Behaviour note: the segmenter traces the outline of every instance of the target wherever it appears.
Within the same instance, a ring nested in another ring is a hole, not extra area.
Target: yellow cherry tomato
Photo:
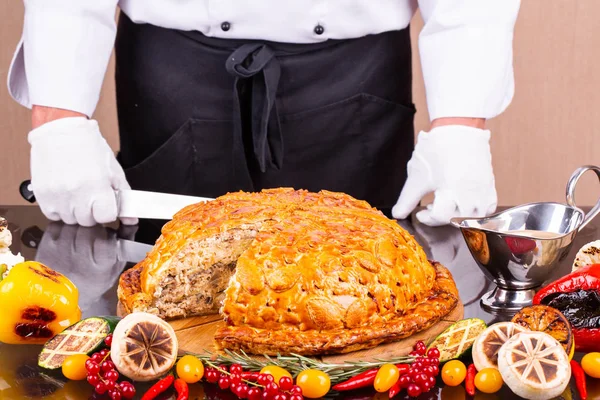
[[[313,369],[307,369],[300,372],[296,378],[296,385],[302,389],[302,393],[304,397],[313,399],[322,397],[329,392],[331,385],[330,377],[324,372]]]
[[[466,376],[466,366],[461,361],[457,360],[451,360],[444,365],[441,372],[443,382],[449,386],[457,386],[461,384],[464,380]]]
[[[260,370],[261,375],[262,374],[269,374],[273,376],[274,380],[274,382],[278,384],[281,377],[286,376],[290,378],[292,378],[292,377],[291,373],[286,370],[285,369],[278,366],[273,365],[269,365],[264,367]]]
[[[481,392],[490,394],[495,393],[500,390],[503,385],[503,381],[502,377],[500,373],[497,369],[493,368],[484,368],[476,374],[474,381],[475,387]]]
[[[90,358],[85,354],[74,354],[69,356],[63,361],[62,368],[62,372],[64,376],[68,379],[73,380],[82,380],[86,379],[87,375],[87,371],[85,367],[85,363]]]
[[[397,367],[393,364],[383,364],[379,369],[375,378],[374,387],[377,392],[386,392],[398,381],[399,377],[399,371]]]
[[[202,363],[198,358],[191,355],[185,355],[177,362],[176,369],[177,376],[187,383],[192,384],[197,382],[201,380],[204,374],[204,367]]]
[[[581,361],[581,365],[585,373],[591,377],[596,378],[600,378],[600,352],[592,352],[583,356]]]

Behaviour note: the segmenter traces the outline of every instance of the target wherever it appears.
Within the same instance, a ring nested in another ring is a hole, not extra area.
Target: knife
[[[118,207],[118,217],[168,220],[172,219],[173,215],[188,205],[214,200],[211,198],[172,194],[156,192],[133,190],[121,190],[115,191]],[[32,190],[30,180],[26,180],[20,184],[19,190],[23,198],[31,203],[35,202],[35,196]]]

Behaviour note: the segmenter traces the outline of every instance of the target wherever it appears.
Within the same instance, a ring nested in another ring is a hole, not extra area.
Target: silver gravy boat
[[[485,310],[497,312],[511,312],[531,304],[537,288],[543,284],[561,260],[567,255],[578,232],[600,212],[600,200],[587,215],[575,204],[575,190],[577,182],[584,173],[590,170],[595,171],[600,181],[600,168],[596,166],[583,166],[575,171],[569,179],[566,189],[566,204],[551,202],[541,202],[522,205],[508,209],[484,218],[452,218],[451,224],[460,229],[470,251],[485,276],[498,287],[482,296],[481,305]]]

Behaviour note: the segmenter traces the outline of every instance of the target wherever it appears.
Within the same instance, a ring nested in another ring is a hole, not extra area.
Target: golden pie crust
[[[118,292],[119,298],[127,312],[146,311],[167,318],[213,313],[219,309],[227,325],[215,334],[217,347],[261,354],[295,353],[308,355],[349,352],[404,338],[429,327],[451,312],[459,302],[457,289],[449,271],[440,264],[429,262],[422,248],[408,232],[366,203],[344,194],[322,191],[318,193],[282,188],[253,193],[231,193],[210,202],[193,205],[181,210],[163,228],[161,236],[147,258],[121,276]],[[207,270],[213,277],[207,285],[198,283]]]

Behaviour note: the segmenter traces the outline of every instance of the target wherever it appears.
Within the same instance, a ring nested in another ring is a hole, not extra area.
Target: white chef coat
[[[39,105],[73,110],[91,116],[97,104],[102,83],[113,46],[116,32],[115,13],[117,5],[135,22],[182,30],[197,30],[208,36],[226,38],[260,39],[283,42],[308,43],[334,39],[354,38],[407,27],[418,5],[426,23],[418,39],[430,119],[442,117],[472,117],[491,118],[501,113],[512,100],[514,89],[512,62],[512,43],[514,26],[521,0],[195,0],[25,0],[25,17],[23,35],[11,64],[8,81],[9,90],[14,99],[25,106]],[[224,21],[228,23],[229,30],[222,29]]]

